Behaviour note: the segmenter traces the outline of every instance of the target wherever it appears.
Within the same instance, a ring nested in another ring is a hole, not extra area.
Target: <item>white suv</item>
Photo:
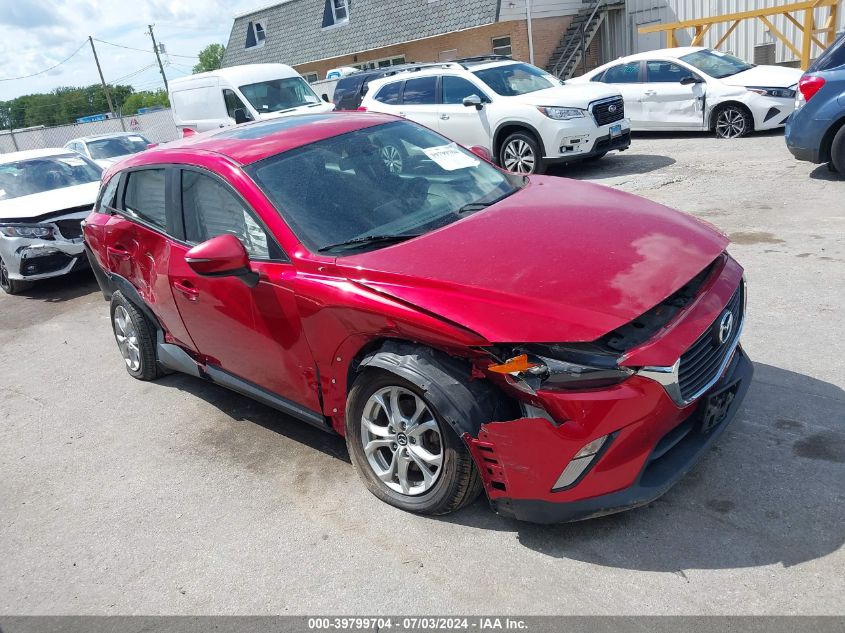
[[[398,115],[422,124],[467,147],[479,146],[488,150],[500,166],[517,173],[542,173],[549,163],[578,159],[598,160],[611,150],[626,150],[630,144],[630,123],[626,118],[621,93],[614,87],[599,84],[567,85],[539,68],[501,56],[488,56],[443,63],[421,64],[371,82],[360,109]],[[383,157],[393,171],[400,171],[405,157],[401,147],[384,146]]]

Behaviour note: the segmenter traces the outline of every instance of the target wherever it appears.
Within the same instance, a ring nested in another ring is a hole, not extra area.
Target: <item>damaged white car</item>
[[[794,109],[797,84],[802,74],[801,70],[787,67],[750,64],[731,55],[698,46],[650,51],[621,58],[566,83],[599,82],[612,85],[622,93],[627,115],[634,131],[712,131],[720,138],[738,138],[753,132],[783,127]]]
[[[41,149],[0,155],[0,288],[8,294],[16,294],[29,288],[34,281],[66,274],[87,265],[82,236],[82,221],[92,209],[98,192],[102,169],[90,160],[66,149]]]

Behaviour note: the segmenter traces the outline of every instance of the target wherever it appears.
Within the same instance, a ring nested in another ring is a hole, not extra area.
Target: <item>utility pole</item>
[[[152,39],[153,47],[164,83],[166,91],[170,92],[169,91],[168,84],[167,80],[160,57],[159,53],[159,49],[155,39],[153,29],[153,25],[148,25],[149,29],[148,33]]]
[[[534,49],[533,40],[532,17],[532,12],[531,7],[530,0],[526,0],[526,9],[527,29],[529,52],[529,63],[533,65],[534,63]]]
[[[114,117],[115,113],[110,94],[102,72],[95,47],[92,37],[89,35],[89,40],[97,67],[98,71],[105,94],[111,115]]]

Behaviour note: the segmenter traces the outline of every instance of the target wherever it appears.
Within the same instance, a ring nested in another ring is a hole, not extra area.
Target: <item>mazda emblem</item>
[[[729,340],[732,333],[734,317],[730,311],[726,311],[722,316],[719,323],[718,334],[718,343],[722,345]]]

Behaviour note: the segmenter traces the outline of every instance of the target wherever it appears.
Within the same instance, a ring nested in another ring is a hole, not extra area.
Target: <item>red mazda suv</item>
[[[425,127],[386,115],[330,112],[259,122],[184,139],[128,158],[105,172],[98,200],[83,229],[89,257],[111,311],[112,328],[129,375],[146,381],[177,370],[224,386],[317,427],[345,436],[353,464],[370,491],[387,503],[417,513],[444,514],[470,503],[483,489],[496,513],[546,523],[585,519],[645,504],[667,491],[697,462],[733,419],[751,380],[752,366],[739,345],[746,299],[742,267],[726,253],[727,238],[693,217],[609,188],[560,178],[509,174]],[[399,151],[401,170],[388,160]]]

